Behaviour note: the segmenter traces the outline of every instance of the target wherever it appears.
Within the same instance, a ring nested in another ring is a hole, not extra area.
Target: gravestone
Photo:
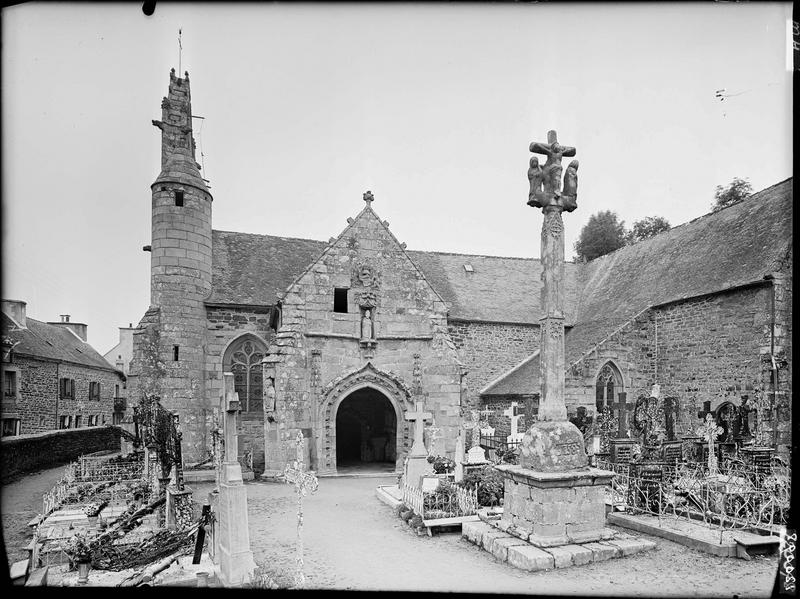
[[[518,433],[518,422],[522,416],[517,410],[518,402],[512,402],[511,407],[504,411],[503,415],[510,417],[510,433],[507,437],[507,443],[516,443],[522,440],[524,433]]]
[[[471,430],[471,446],[467,454],[467,464],[483,464],[487,463],[485,451],[480,445],[480,436],[479,413],[474,410],[471,413],[471,423],[463,425],[465,429]]]
[[[549,131],[547,143],[534,142],[530,146],[531,152],[545,154],[548,160],[542,169],[532,160],[528,175],[531,185],[528,204],[542,209],[544,217],[541,231],[542,299],[543,316],[540,320],[540,376],[541,388],[538,420],[530,425],[520,444],[520,465],[503,465],[496,468],[504,474],[504,509],[502,518],[504,525],[512,527],[531,543],[540,547],[551,547],[574,543],[590,542],[611,538],[614,533],[605,527],[605,486],[610,483],[614,473],[589,467],[583,436],[578,428],[567,420],[565,400],[564,299],[565,292],[563,211],[570,212],[577,208],[577,161],[571,162],[563,191],[561,184],[561,156],[575,156],[576,149],[558,144],[556,131]]]
[[[627,402],[627,393],[623,391],[618,393],[617,401],[609,404],[609,408],[613,410],[618,410],[618,429],[614,438],[609,439],[609,444],[611,456],[611,462],[619,464],[624,464],[629,462],[633,444],[636,444],[636,440],[629,437],[628,420],[628,414],[634,405]]]
[[[428,454],[425,448],[423,435],[424,431],[424,421],[432,419],[432,413],[424,411],[420,401],[416,401],[414,411],[409,411],[405,413],[405,419],[413,423],[414,427],[414,439],[412,447],[408,454],[404,464],[404,476],[406,484],[413,487],[420,488],[422,476],[433,472],[431,467],[427,460]]]
[[[238,438],[236,420],[240,406],[238,396],[234,388],[234,373],[224,372],[224,395],[220,402],[223,415],[224,456],[217,500],[217,524],[214,533],[218,538],[217,546],[221,581],[226,586],[239,586],[248,582],[256,566],[250,546],[247,504],[247,493],[243,483],[241,468],[238,459]]]

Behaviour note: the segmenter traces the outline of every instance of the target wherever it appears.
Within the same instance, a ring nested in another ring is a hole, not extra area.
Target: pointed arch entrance
[[[410,433],[409,424],[404,418],[404,412],[409,406],[410,392],[403,382],[393,374],[378,370],[370,362],[362,368],[334,380],[323,389],[319,420],[322,425],[318,430],[319,463],[318,468],[320,473],[338,473],[338,467],[349,468],[354,466],[377,464],[376,459],[383,458],[380,462],[394,464],[395,471],[399,471],[410,446]]]
[[[337,471],[357,469],[367,467],[389,466],[393,471],[396,460],[397,417],[390,401],[383,393],[371,387],[364,387],[349,394],[339,404],[336,414],[336,441]]]

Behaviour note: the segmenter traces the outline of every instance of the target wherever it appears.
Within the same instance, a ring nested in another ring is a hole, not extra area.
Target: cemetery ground
[[[377,478],[322,478],[317,492],[304,497],[304,555],[307,588],[370,590],[418,590],[435,591],[636,596],[727,596],[770,597],[778,558],[757,556],[751,561],[711,556],[664,539],[641,535],[657,544],[656,550],[627,558],[564,569],[529,573],[500,562],[452,532],[420,537],[387,506],[375,497],[375,487],[395,483],[394,477]],[[297,504],[294,486],[275,482],[246,482],[251,544],[257,563],[263,564],[281,587],[291,587],[295,566],[296,514]],[[41,494],[49,489],[62,474],[63,466],[34,473],[3,485],[2,491],[2,516],[8,563],[24,558],[31,533],[26,524],[41,510]],[[193,483],[194,499],[201,506],[214,483]]]

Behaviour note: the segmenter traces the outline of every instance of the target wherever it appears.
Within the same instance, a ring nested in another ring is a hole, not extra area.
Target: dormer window
[[[348,311],[347,288],[334,288],[334,312],[339,313],[347,313]]]

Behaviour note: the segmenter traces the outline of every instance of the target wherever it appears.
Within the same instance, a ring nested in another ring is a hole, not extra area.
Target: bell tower
[[[195,160],[195,141],[193,137],[190,84],[188,72],[180,79],[171,69],[168,94],[161,102],[162,118],[151,123],[161,131],[161,170],[152,187],[151,300],[151,322],[157,329],[157,335],[151,335],[149,346],[139,349],[152,354],[145,357],[145,362],[159,366],[150,369],[149,376],[155,379],[142,387],[161,394],[163,407],[179,414],[183,438],[183,453],[188,463],[205,458],[205,410],[212,408],[205,394],[205,370],[206,318],[204,302],[211,292],[211,225],[212,197]]]

